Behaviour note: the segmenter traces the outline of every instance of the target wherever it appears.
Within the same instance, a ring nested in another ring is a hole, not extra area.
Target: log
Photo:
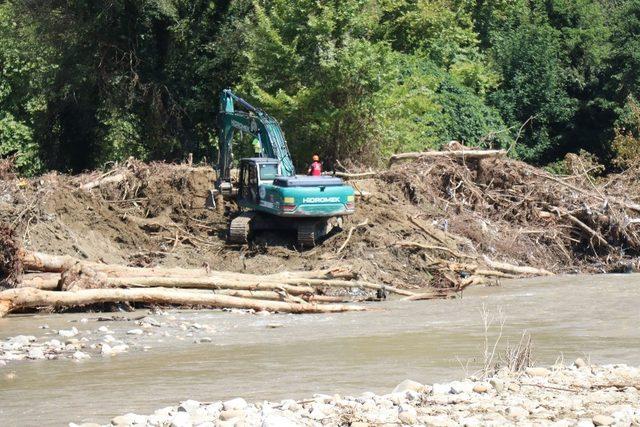
[[[30,287],[45,290],[56,290],[58,287],[58,283],[61,277],[60,273],[31,273],[22,276],[18,285],[18,287]]]
[[[300,286],[299,283],[304,283],[308,280],[313,279],[287,279],[295,283],[293,284],[288,284],[285,278],[279,282],[268,282],[261,280],[259,276],[254,276],[252,280],[233,280],[216,277],[182,277],[176,276],[166,277],[148,276],[146,277],[109,277],[105,280],[107,284],[118,287],[158,287],[181,288],[206,289],[225,289],[257,291],[266,290],[281,290],[293,295],[300,295],[315,292],[314,288],[309,286]]]
[[[359,173],[355,173],[339,172],[337,171],[333,174],[338,177],[345,178],[350,179],[348,178],[357,179],[368,178],[378,176],[381,174],[379,172],[373,171]]]
[[[485,256],[484,257],[484,261],[489,267],[502,272],[516,274],[520,275],[541,276],[551,276],[555,274],[547,270],[526,266],[519,266],[506,263],[502,262],[494,261]]]
[[[412,159],[435,158],[445,157],[459,159],[477,159],[496,158],[505,156],[507,154],[506,150],[458,150],[454,151],[438,151],[416,152],[399,153],[391,156],[389,160],[389,166],[396,162],[401,160]]]
[[[126,179],[127,175],[124,173],[119,173],[113,175],[104,177],[84,184],[79,187],[82,190],[88,191],[96,187],[99,187],[103,185],[113,183],[117,183],[122,181]]]
[[[302,303],[294,303],[278,301],[269,301],[235,297],[210,293],[201,293],[161,288],[137,289],[88,289],[76,291],[47,291],[30,288],[16,288],[0,292],[0,318],[19,310],[38,307],[49,306],[60,308],[65,307],[81,306],[90,304],[123,302],[193,306],[205,306],[213,308],[230,308],[289,313],[333,313],[351,311],[365,311],[366,307],[354,305]]]

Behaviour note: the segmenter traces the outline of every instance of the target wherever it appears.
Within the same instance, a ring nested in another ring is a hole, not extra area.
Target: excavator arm
[[[232,152],[233,136],[236,131],[247,133],[259,139],[263,157],[278,159],[282,176],[295,176],[295,168],[283,133],[277,121],[263,111],[255,107],[236,95],[231,90],[227,89],[220,94],[220,108],[218,118],[219,140],[218,179],[216,185],[219,189],[223,185],[230,183],[230,174],[232,159]],[[236,105],[241,106],[244,111],[236,111]]]

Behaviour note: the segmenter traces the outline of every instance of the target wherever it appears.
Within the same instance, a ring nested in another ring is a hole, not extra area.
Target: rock
[[[470,393],[473,389],[473,383],[469,382],[454,381],[450,383],[451,389],[450,393],[455,394]]]
[[[144,323],[150,325],[150,326],[159,327],[161,326],[161,323],[155,319],[150,317],[144,317],[144,318],[140,320],[140,323]]]
[[[508,408],[507,407],[506,414],[513,418],[519,419],[520,418],[524,418],[528,416],[529,415],[529,411],[519,406],[512,406]]]
[[[485,383],[475,383],[473,387],[472,391],[476,393],[485,393],[488,391],[489,387],[489,385]]]
[[[3,345],[4,350],[19,350],[26,346],[31,342],[37,341],[35,336],[18,335],[10,338],[8,342]]]
[[[451,385],[447,383],[439,384],[441,383],[434,383],[432,386],[432,393],[438,395],[447,394],[451,393]]]
[[[220,420],[224,421],[228,421],[234,419],[242,419],[246,417],[246,412],[242,409],[231,409],[229,410],[225,410],[221,411],[219,416]]]
[[[269,323],[268,325],[267,323],[267,328],[273,329],[278,328],[280,328],[284,326],[283,324],[279,323]]]
[[[141,425],[145,425],[147,421],[147,417],[142,415],[138,415],[133,413],[127,413],[127,414],[115,417],[111,420],[111,424],[115,426],[122,426]]]
[[[105,343],[103,345],[102,343],[101,352],[102,356],[111,356],[113,353],[112,347],[109,344]]]
[[[413,425],[418,423],[417,413],[415,408],[413,406],[406,404],[401,404],[399,407],[399,411],[398,418],[401,423],[409,425]]]
[[[579,419],[577,423],[577,427],[594,427],[594,425],[591,419]]]
[[[392,393],[399,393],[403,392],[410,391],[420,392],[424,390],[424,385],[418,382],[407,379],[403,381],[395,387]]]
[[[350,427],[368,427],[370,426],[369,423],[360,421],[355,421],[357,422],[352,422],[350,425]]]
[[[288,418],[284,416],[273,413],[271,413],[263,417],[261,427],[296,427],[299,425]]]
[[[504,383],[502,380],[496,378],[492,378],[490,381],[491,386],[497,391],[495,392],[501,393],[504,389],[505,388]]]
[[[477,418],[473,417],[466,417],[468,418],[464,418],[459,422],[465,427],[476,427],[481,425],[481,423]]]
[[[180,411],[181,412],[176,412],[172,418],[171,419],[170,427],[192,427],[193,423],[192,423],[190,415],[186,412]]]
[[[199,409],[201,405],[200,402],[193,400],[189,400],[181,402],[177,409],[179,411],[187,412],[189,413],[193,413],[198,409]]]
[[[611,425],[615,422],[614,418],[611,417],[606,415],[600,414],[593,417],[592,421],[595,426],[607,426]]]
[[[66,330],[59,330],[57,334],[63,337],[68,337],[66,338],[72,337],[78,334],[79,332],[77,328],[75,327],[70,328],[72,329]]]
[[[587,366],[587,363],[581,358],[577,358],[574,363],[574,366],[578,368],[582,368]]]
[[[199,339],[199,342],[202,343],[210,343],[212,342],[212,338],[208,337],[203,337]]]
[[[126,344],[121,344],[112,347],[112,355],[120,354],[121,353],[126,352],[129,348],[130,347]]]
[[[225,411],[236,410],[242,410],[246,408],[248,406],[246,401],[242,398],[236,398],[227,401],[223,403],[223,408]]]
[[[421,418],[421,423],[427,425],[431,427],[448,427],[457,426],[458,424],[447,416],[445,415],[440,415],[438,416],[426,416]]]
[[[88,354],[81,351],[75,351],[77,352],[73,353],[72,358],[76,360],[82,360],[91,358],[92,357]]]
[[[35,347],[30,349],[27,355],[27,358],[35,360],[42,359],[46,358],[43,349],[40,347]]]
[[[547,369],[542,367],[530,367],[525,369],[525,373],[530,376],[535,377],[545,377],[549,376],[551,372]]]
[[[132,329],[127,331],[127,334],[130,335],[141,335],[143,334],[143,330],[138,328],[134,329]]]
[[[106,326],[102,326],[98,328],[98,331],[105,333],[106,333],[110,332],[108,328]]]

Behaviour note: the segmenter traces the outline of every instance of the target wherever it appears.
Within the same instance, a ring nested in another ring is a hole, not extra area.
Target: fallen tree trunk
[[[370,171],[368,172],[356,173],[338,172],[334,172],[334,175],[338,177],[358,179],[367,178],[379,176],[380,173],[375,171]]]
[[[39,289],[44,290],[56,290],[58,287],[58,283],[61,277],[60,273],[31,273],[22,276],[18,285],[18,287],[30,287]]]
[[[502,262],[494,261],[485,256],[484,261],[489,267],[502,272],[520,275],[541,276],[550,276],[555,274],[545,269],[540,269],[532,267],[526,266],[519,266],[506,263]]]
[[[389,166],[400,160],[445,157],[460,159],[481,159],[503,157],[508,153],[504,150],[457,150],[455,151],[438,151],[416,152],[399,153],[391,156],[389,160]]]
[[[104,177],[84,184],[79,187],[82,190],[88,191],[96,187],[99,187],[103,185],[113,183],[117,183],[122,181],[126,179],[127,175],[124,173],[119,173],[113,175]]]
[[[25,270],[29,271],[50,272],[62,273],[78,262],[94,271],[104,273],[111,277],[145,277],[149,276],[160,277],[207,277],[232,278],[240,280],[252,280],[259,277],[265,281],[278,281],[284,279],[294,280],[298,278],[303,279],[309,278],[328,279],[341,278],[346,279],[355,278],[355,273],[349,270],[338,268],[333,269],[289,272],[288,271],[272,274],[260,275],[222,271],[216,271],[204,268],[187,269],[183,268],[151,267],[132,267],[115,264],[106,264],[87,261],[64,255],[52,255],[39,252],[21,251],[18,256]]]
[[[293,295],[299,295],[316,292],[313,287],[299,285],[311,279],[284,279],[278,282],[269,282],[261,280],[258,276],[254,276],[252,280],[237,280],[214,277],[177,277],[179,276],[165,277],[148,276],[146,277],[109,277],[105,280],[107,284],[118,287],[157,287],[180,288],[207,289],[225,289],[257,291],[266,290],[281,290]],[[289,284],[285,282],[288,280],[294,282],[294,284]]]
[[[288,302],[260,300],[208,293],[200,293],[160,288],[138,289],[90,289],[75,291],[47,291],[30,288],[16,288],[0,292],[0,317],[22,309],[49,306],[60,308],[65,307],[81,306],[90,304],[124,302],[175,305],[198,306],[196,305],[218,308],[252,309],[258,311],[264,311],[290,313],[333,313],[351,311],[362,311],[367,310],[364,306],[335,304],[293,303]]]

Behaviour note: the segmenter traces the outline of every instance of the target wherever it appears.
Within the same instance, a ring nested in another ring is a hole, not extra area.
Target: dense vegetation
[[[639,154],[640,110],[636,102],[640,94],[640,0],[66,0],[5,0],[0,3],[0,157],[13,156],[24,174],[49,169],[79,171],[131,156],[143,159],[181,159],[188,152],[210,159],[215,154],[218,92],[228,86],[280,119],[297,162],[304,163],[312,151],[319,151],[327,160],[349,158],[374,164],[392,152],[438,147],[453,138],[471,145],[511,147],[511,154],[542,165],[584,148],[611,165],[626,166]]]

